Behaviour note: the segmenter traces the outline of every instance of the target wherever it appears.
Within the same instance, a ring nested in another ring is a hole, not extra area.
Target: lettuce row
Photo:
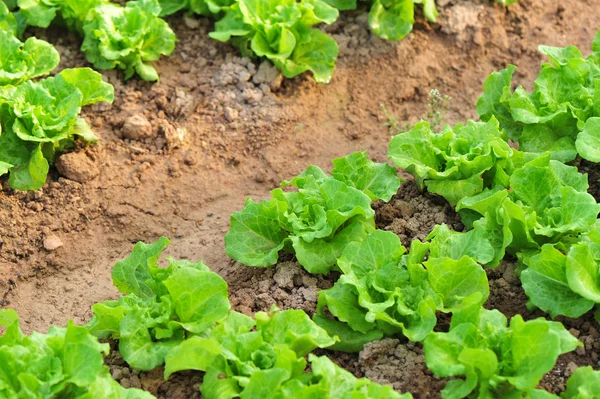
[[[442,392],[442,398],[529,398],[533,399],[556,398],[556,396],[536,388],[544,375],[552,369],[560,355],[572,351],[583,344],[570,334],[561,323],[549,321],[542,318],[526,321],[519,315],[513,317],[508,326],[506,317],[498,311],[474,307],[453,315],[449,332],[433,332],[424,341],[425,358],[427,366],[437,377],[462,377],[449,381]],[[568,383],[563,398],[592,398],[592,396],[578,396],[594,383],[581,378],[591,370],[581,369]]]
[[[493,117],[499,120],[502,128],[511,140],[519,142],[520,150],[541,153],[549,151],[554,159],[566,162],[574,160],[577,155],[592,162],[600,162],[600,30],[593,41],[591,56],[585,58],[574,45],[563,48],[540,46],[539,51],[548,57],[550,62],[542,64],[542,68],[535,81],[534,90],[530,94],[521,86],[512,92],[512,77],[516,67],[511,65],[506,69],[491,74],[485,81],[483,94],[477,102],[477,111],[482,120],[488,120]]]
[[[86,55],[86,59],[98,69],[123,69],[127,80],[136,72],[143,80],[156,81],[159,77],[154,67],[148,64],[159,59],[161,55],[170,55],[175,48],[176,36],[166,22],[159,17],[161,10],[158,0],[144,0],[130,1],[123,7],[105,0],[18,0],[19,12],[24,18],[28,26],[47,27],[59,14],[68,28],[79,32],[84,38],[81,49]]]
[[[394,168],[386,164],[377,164],[367,159],[365,152],[353,154],[345,158],[334,160],[334,168],[330,177],[318,167],[312,165],[303,173],[292,180],[283,182],[283,186],[295,187],[298,191],[284,191],[279,188],[271,191],[272,198],[258,203],[248,199],[243,210],[232,214],[230,228],[225,237],[226,251],[231,258],[249,266],[269,266],[277,263],[279,252],[283,250],[295,254],[300,264],[311,273],[326,273],[335,268],[337,259],[348,243],[362,240],[375,229],[374,214],[371,204],[373,199],[390,199],[401,183]]]
[[[95,304],[92,308],[94,315],[87,328],[98,337],[119,339],[119,351],[126,362],[137,369],[150,370],[165,364],[164,378],[168,379],[173,373],[184,370],[197,370],[206,372],[200,389],[204,398],[278,398],[307,398],[317,396],[323,398],[371,398],[410,399],[410,394],[400,395],[391,388],[378,385],[364,379],[359,380],[327,359],[310,355],[311,373],[304,373],[307,365],[306,356],[315,349],[329,347],[337,341],[315,323],[301,310],[258,312],[253,318],[231,310],[225,281],[201,262],[196,263],[168,258],[168,268],[158,267],[160,254],[170,242],[163,237],[153,244],[137,243],[131,255],[115,265],[112,275],[115,286],[125,295],[118,300]]]
[[[0,374],[0,396],[4,398],[34,398],[39,399],[63,397],[85,399],[103,398],[120,399],[148,399],[153,398],[152,394],[136,389],[125,389],[110,376],[109,368],[103,365],[103,354],[109,354],[109,344],[102,344],[83,327],[76,326],[70,320],[66,328],[51,327],[47,334],[33,333],[29,336],[24,335],[20,330],[18,314],[12,309],[0,309],[0,326],[6,328],[4,335],[0,336],[0,363],[2,367]]]
[[[79,138],[88,143],[98,141],[86,121],[78,116],[83,106],[103,101],[112,103],[114,96],[113,86],[104,82],[100,74],[88,68],[64,69],[55,76],[38,81],[27,81],[16,86],[8,85],[0,87],[0,175],[10,172],[9,186],[21,190],[36,190],[44,185],[49,168],[49,164],[53,163],[55,154],[73,145],[75,139]]]
[[[600,301],[600,291],[597,284],[600,256],[596,254],[597,219],[600,212],[600,206],[587,191],[589,187],[586,175],[578,173],[577,168],[555,160],[550,151],[544,154],[524,152],[509,147],[498,125],[497,117],[502,121],[500,113],[484,123],[469,122],[466,126],[445,127],[441,134],[434,134],[424,121],[410,131],[396,136],[391,140],[389,155],[396,165],[410,172],[421,187],[444,197],[455,207],[468,231],[463,233],[449,233],[447,228],[438,226],[428,237],[434,247],[463,247],[458,241],[477,248],[469,254],[478,262],[491,267],[498,265],[507,253],[518,258],[523,286],[530,299],[530,305],[539,307],[553,316],[560,315],[578,317],[590,310]],[[447,242],[449,236],[453,242]]]
[[[363,241],[348,244],[337,263],[343,274],[331,289],[320,291],[315,321],[333,335],[338,335],[341,341],[332,347],[336,349],[353,352],[361,350],[364,343],[388,336],[402,334],[412,341],[421,341],[432,332],[437,323],[436,312],[452,313],[477,304],[482,305],[490,294],[486,273],[469,255],[472,251],[467,245],[450,247],[447,240],[443,245],[413,241],[410,253],[405,255],[406,250],[394,233],[377,230]],[[327,312],[335,316],[335,320],[326,317]],[[449,232],[446,227],[447,232],[439,232],[440,236]]]
[[[410,131],[396,135],[391,140],[388,155],[395,165],[405,170],[412,175],[421,189],[426,187],[429,192],[442,196],[453,206],[462,198],[481,193],[484,188],[491,188],[498,184],[505,185],[508,177],[514,167],[512,160],[513,149],[508,145],[499,129],[499,122],[492,118],[486,123],[469,121],[467,125],[458,124],[452,127],[446,125],[440,133],[433,132],[427,122],[420,122]]]

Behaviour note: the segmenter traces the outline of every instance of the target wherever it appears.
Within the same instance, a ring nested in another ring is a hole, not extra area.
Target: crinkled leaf
[[[402,180],[398,177],[397,170],[388,164],[382,163],[375,163],[367,158],[367,152],[357,152],[342,158],[337,158],[332,161],[334,167],[331,171],[332,176],[337,179],[366,193],[372,200],[379,199],[386,201],[390,200],[392,196],[396,194]]]
[[[528,268],[521,273],[522,285],[532,304],[538,307],[552,316],[563,315],[568,317],[577,318],[592,309],[594,302],[583,297],[572,290],[567,279],[567,257],[548,243],[543,246],[540,252],[532,256],[525,256],[524,261]]]
[[[566,390],[561,395],[561,399],[597,399],[600,392],[600,372],[592,369],[593,368],[589,366],[577,368],[569,378],[566,384]]]
[[[369,14],[369,25],[372,31],[378,36],[384,39],[391,40],[399,40],[403,38],[412,31],[414,20],[414,0],[399,0],[395,1],[389,0],[375,0],[372,5]]]
[[[489,286],[487,276],[483,268],[468,256],[464,256],[457,260],[446,258],[429,258],[424,264],[428,272],[428,279],[432,289],[442,297],[443,306],[440,310],[447,312],[455,312],[474,304],[483,304],[487,299],[489,295]]]
[[[576,146],[579,153],[583,158],[592,162],[600,162],[600,118],[596,117],[587,120],[582,131],[577,137]]]
[[[287,203],[274,199],[257,203],[248,199],[243,210],[232,214],[230,228],[225,237],[227,254],[234,259],[249,266],[269,266],[275,264],[278,258],[278,252],[283,249],[289,233],[284,229],[285,223],[285,218],[284,214],[287,208]]]

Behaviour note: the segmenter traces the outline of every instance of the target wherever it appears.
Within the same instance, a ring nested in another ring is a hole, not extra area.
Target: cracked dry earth
[[[101,140],[96,146],[76,149],[60,157],[42,190],[26,193],[11,191],[3,180],[0,195],[0,305],[14,308],[20,313],[24,331],[46,331],[49,325],[89,321],[91,304],[118,296],[109,276],[113,263],[127,255],[136,241],[152,241],[164,234],[173,241],[167,255],[192,260],[202,259],[229,282],[232,306],[243,312],[266,310],[273,304],[314,312],[318,290],[330,287],[338,276],[309,276],[288,256],[272,269],[250,269],[228,260],[222,243],[230,214],[241,208],[247,195],[260,200],[282,180],[301,172],[310,163],[329,169],[330,159],[365,149],[375,161],[385,161],[389,136],[382,104],[402,123],[414,123],[426,114],[428,92],[434,88],[451,98],[445,122],[454,123],[476,117],[474,105],[486,76],[510,63],[519,66],[516,79],[527,86],[537,74],[542,57],[537,51],[538,44],[561,46],[572,44],[588,50],[600,23],[600,0],[579,0],[567,6],[557,0],[523,0],[507,9],[488,0],[439,0],[440,19],[432,25],[419,16],[413,32],[403,42],[385,42],[370,34],[364,12],[348,13],[326,30],[340,43],[340,55],[332,83],[320,86],[305,76],[285,81],[270,65],[238,57],[236,49],[209,39],[210,21],[177,15],[168,19],[180,39],[176,51],[156,64],[162,80],[155,84],[132,80],[126,82],[114,71],[102,73],[115,87],[115,104],[90,106],[83,113]],[[360,354],[325,353],[352,372],[412,393],[417,398],[438,398],[445,381],[434,377],[425,367],[421,346],[393,338],[368,345]],[[423,239],[435,224],[444,223],[461,230],[459,219],[441,199],[422,194],[408,181],[389,204],[375,203],[378,227],[395,232],[406,246],[413,238]],[[125,386],[142,387],[162,398],[197,398],[201,373],[180,373],[164,383],[160,369],[145,374],[129,368],[114,351],[107,360],[114,377]],[[576,365],[598,364],[599,327],[593,319],[561,320],[586,346],[560,358],[556,368],[542,381],[542,387],[558,393]],[[525,296],[510,261],[489,272],[492,293],[488,304],[510,316],[520,312],[527,318],[542,316],[527,311]],[[78,37],[53,30],[32,32],[56,45],[62,57],[61,67],[86,66]],[[594,166],[582,164],[581,169],[596,177]],[[592,185],[591,192],[598,197],[598,185]]]

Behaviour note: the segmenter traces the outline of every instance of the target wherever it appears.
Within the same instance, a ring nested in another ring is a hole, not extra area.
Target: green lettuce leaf
[[[561,399],[596,399],[600,390],[600,372],[592,369],[592,368],[588,366],[586,367],[578,367],[567,381],[566,390],[561,395]]]
[[[18,24],[17,20],[13,14],[9,10],[11,10],[15,7],[7,7],[7,4],[4,2],[0,2],[0,30],[7,34],[11,34],[15,36],[18,34]]]
[[[412,31],[414,20],[414,0],[375,0],[372,5],[369,14],[369,25],[374,34],[382,38],[388,40],[402,40],[406,35]]]
[[[59,64],[59,54],[52,45],[44,41],[33,38],[27,39],[24,43],[15,37],[13,33],[4,30],[0,30],[0,86],[9,85],[17,85],[31,79],[48,74]]]
[[[583,158],[592,162],[600,162],[600,117],[594,117],[587,120],[575,143],[577,150],[582,157]]]
[[[337,158],[332,161],[334,167],[331,171],[331,175],[336,179],[341,181],[362,191],[369,196],[372,200],[379,199],[388,202],[397,192],[403,179],[399,178],[396,169],[385,163],[376,163],[367,158],[367,153],[366,152],[357,152],[342,158]]]
[[[561,315],[577,318],[591,310],[595,303],[573,291],[569,284],[567,276],[567,256],[548,243],[542,247],[540,252],[533,255],[524,256],[521,262],[528,267],[521,274],[522,285],[532,304],[553,316]]]

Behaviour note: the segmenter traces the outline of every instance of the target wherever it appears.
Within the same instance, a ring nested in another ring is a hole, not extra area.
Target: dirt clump
[[[411,392],[415,398],[425,398],[429,399],[440,398],[440,393],[445,384],[444,380],[436,377],[427,369],[421,345],[409,342],[401,342],[400,340],[387,338],[380,341],[368,343],[360,353],[355,367],[366,377],[378,383],[392,386],[399,392]]]
[[[100,172],[96,162],[88,156],[86,152],[82,151],[78,152],[73,152],[64,154],[59,157],[56,163],[56,167],[59,173],[68,179],[72,180],[79,183],[84,183],[98,176]]]
[[[230,286],[235,288],[230,290],[230,301],[233,308],[243,313],[250,315],[258,311],[269,311],[273,305],[281,309],[300,309],[305,311],[311,316],[315,313],[318,291],[330,288],[339,276],[336,272],[325,275],[312,275],[302,268],[296,261],[283,261],[272,267],[266,268],[252,268],[236,263],[225,276]]]
[[[380,201],[375,202],[373,206],[376,211],[376,220],[377,228],[393,232],[400,237],[402,244],[408,248],[412,240],[424,240],[437,224],[447,224],[452,230],[461,231],[463,227],[460,218],[443,198],[420,191],[413,179],[409,179],[402,184],[397,194],[387,203]]]

